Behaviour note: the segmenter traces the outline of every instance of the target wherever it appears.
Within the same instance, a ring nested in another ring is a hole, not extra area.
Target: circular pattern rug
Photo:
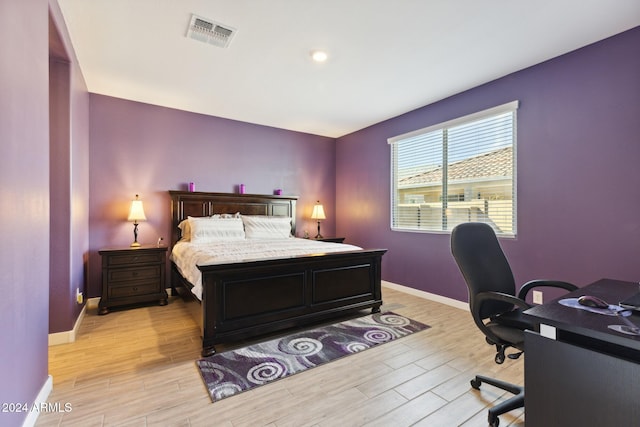
[[[220,353],[201,359],[196,362],[213,402],[250,389],[332,361],[408,335],[429,328],[429,326],[391,312],[372,314],[334,324],[306,330],[275,339],[241,348]]]

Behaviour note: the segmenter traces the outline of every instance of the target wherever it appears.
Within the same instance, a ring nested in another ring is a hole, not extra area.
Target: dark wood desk
[[[526,389],[525,414],[527,427],[546,426],[640,426],[640,336],[630,335],[612,330],[607,326],[626,324],[620,317],[599,314],[562,305],[558,301],[565,298],[576,298],[582,295],[594,295],[613,305],[639,291],[638,283],[604,279],[567,294],[546,304],[531,308],[524,313],[542,326],[539,333],[527,331],[525,338],[525,385]],[[626,319],[640,327],[640,316],[636,313]]]

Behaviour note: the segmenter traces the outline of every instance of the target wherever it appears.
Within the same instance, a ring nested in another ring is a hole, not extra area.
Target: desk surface
[[[616,316],[604,315],[561,305],[558,301],[564,298],[576,298],[583,295],[592,295],[600,298],[612,304],[616,304],[639,291],[639,285],[635,282],[629,282],[610,279],[601,279],[587,286],[566,294],[561,297],[543,305],[536,306],[524,312],[525,316],[529,316],[539,323],[553,326],[560,330],[580,335],[586,337],[614,344],[631,349],[640,351],[640,336],[626,334],[612,330],[608,326],[617,324],[624,325],[623,320]],[[625,318],[640,327],[640,314],[636,312],[630,316]]]

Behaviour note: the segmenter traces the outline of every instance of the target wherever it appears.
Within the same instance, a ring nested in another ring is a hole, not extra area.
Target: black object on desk
[[[525,409],[527,427],[546,426],[631,426],[638,425],[640,418],[640,336],[627,334],[611,329],[611,325],[626,325],[625,320],[640,326],[640,314],[636,313],[623,319],[618,316],[604,315],[563,305],[555,301],[528,309],[524,314],[540,324],[540,333],[528,331],[525,338],[526,355],[525,364],[525,382],[527,391]],[[568,294],[562,298],[577,298],[585,294],[592,295],[612,303],[620,301],[638,292],[638,283],[606,279],[602,279]]]
[[[637,292],[637,293],[621,301],[620,301],[619,305],[622,307],[638,311],[640,311],[640,292]]]

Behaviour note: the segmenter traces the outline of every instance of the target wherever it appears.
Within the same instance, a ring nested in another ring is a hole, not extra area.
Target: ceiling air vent
[[[236,32],[236,29],[227,25],[221,24],[209,19],[198,16],[194,14],[191,19],[187,33],[187,37],[220,47],[227,48],[231,41]]]

